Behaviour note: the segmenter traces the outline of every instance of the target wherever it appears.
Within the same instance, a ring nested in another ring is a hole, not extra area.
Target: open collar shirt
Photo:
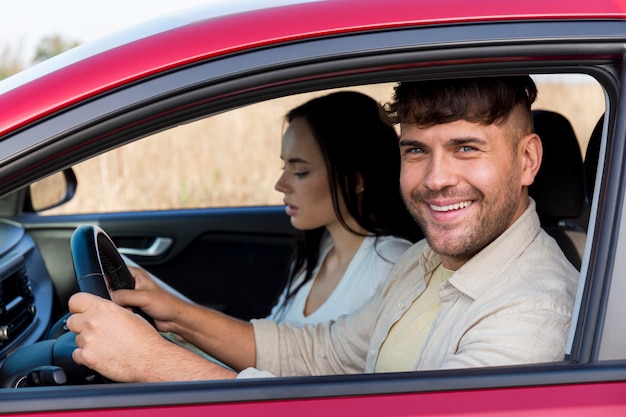
[[[578,279],[578,272],[565,257],[556,242],[541,229],[534,202],[530,200],[529,207],[512,226],[454,273],[438,290],[442,303],[434,325],[418,359],[411,370],[446,369],[563,361]],[[279,376],[336,374],[373,372],[380,347],[394,323],[400,319],[416,298],[420,296],[441,260],[423,240],[408,250],[391,272],[389,280],[381,293],[373,297],[360,309],[335,321],[299,328],[266,320],[253,320],[256,346],[257,368]]]

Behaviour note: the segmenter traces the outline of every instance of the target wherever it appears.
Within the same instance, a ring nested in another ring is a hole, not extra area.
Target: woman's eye
[[[294,175],[299,178],[302,178],[306,176],[309,172],[308,171],[305,171],[301,172],[294,172]]]

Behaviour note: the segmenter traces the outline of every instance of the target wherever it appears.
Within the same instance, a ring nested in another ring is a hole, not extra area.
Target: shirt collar
[[[535,202],[529,197],[529,205],[522,215],[503,233],[466,263],[449,278],[448,282],[458,290],[473,299],[477,298],[485,291],[492,287],[492,283],[498,280],[499,276],[505,271],[507,266],[514,262],[526,249],[536,237],[540,229],[540,224],[536,209]],[[432,272],[441,262],[440,257],[429,247],[422,253],[422,264],[427,282]]]

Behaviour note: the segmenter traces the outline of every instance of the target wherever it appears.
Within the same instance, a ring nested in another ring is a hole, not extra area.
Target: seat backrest
[[[574,221],[584,215],[585,195],[583,172],[583,161],[579,143],[569,120],[559,113],[545,110],[534,110],[533,115],[535,132],[540,136],[543,146],[543,161],[534,182],[529,188],[529,195],[535,200],[542,227],[554,238],[570,261],[575,267],[580,268],[586,237],[585,230]]]
[[[588,202],[592,202],[595,185],[596,176],[598,165],[598,161],[602,136],[604,118],[604,114],[600,118],[594,128],[589,140],[583,165],[585,193]]]

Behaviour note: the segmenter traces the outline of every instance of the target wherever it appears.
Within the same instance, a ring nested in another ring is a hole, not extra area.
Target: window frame
[[[375,33],[324,38],[302,44],[290,44],[238,54],[171,72],[91,100],[23,130],[5,140],[10,149],[13,142],[28,141],[16,147],[23,152],[0,154],[0,174],[8,180],[0,184],[0,194],[15,190],[42,176],[72,165],[88,157],[176,124],[258,101],[319,88],[346,87],[365,82],[386,82],[417,78],[520,73],[584,72],[595,77],[606,89],[609,102],[614,103],[626,94],[618,88],[622,78],[616,70],[623,50],[623,35],[626,23],[608,21],[601,24],[588,22],[544,22],[468,25],[456,33],[448,26],[386,31],[380,40]],[[37,409],[32,399],[46,399],[46,410],[148,406],[162,404],[201,404],[295,399],[376,396],[501,388],[515,388],[622,381],[626,374],[626,361],[609,362],[598,361],[597,350],[601,342],[595,330],[603,318],[606,292],[606,265],[615,262],[615,242],[599,238],[612,231],[611,226],[621,213],[624,166],[624,141],[608,140],[609,153],[615,156],[604,169],[603,186],[594,202],[602,215],[596,222],[587,276],[591,277],[581,301],[581,311],[572,353],[568,362],[524,366],[377,375],[350,375],[247,381],[222,381],[168,384],[125,384],[121,386],[81,387],[64,390],[41,389],[3,395],[3,409],[24,411]],[[619,119],[612,137],[625,138],[626,121]],[[625,112],[622,104],[608,107],[610,120]],[[522,63],[516,57],[526,57]]]

